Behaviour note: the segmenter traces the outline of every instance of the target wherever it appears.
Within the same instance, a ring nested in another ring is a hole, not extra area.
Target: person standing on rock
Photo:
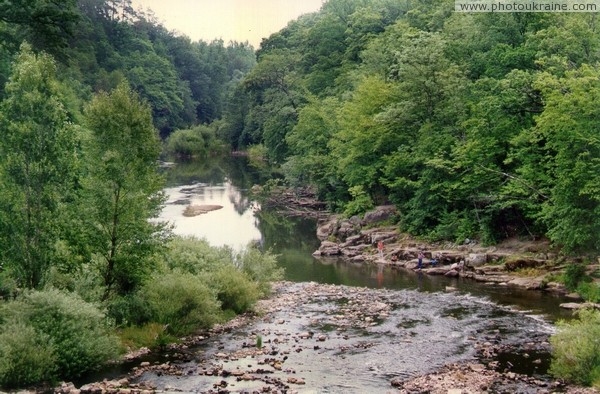
[[[418,255],[418,269],[421,270],[422,268],[422,264],[424,256],[425,257],[422,251],[420,251]]]
[[[383,247],[384,249],[383,241],[379,240],[377,244],[377,247],[379,254],[380,259],[383,259]]]

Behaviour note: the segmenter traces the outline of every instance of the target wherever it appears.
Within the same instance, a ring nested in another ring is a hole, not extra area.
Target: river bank
[[[569,292],[564,285],[557,280],[563,273],[566,266],[576,260],[566,260],[545,240],[532,241],[528,240],[510,239],[497,245],[488,247],[480,245],[475,241],[467,240],[461,245],[448,242],[440,243],[429,243],[398,231],[397,226],[387,224],[397,213],[393,206],[381,206],[365,214],[363,218],[357,217],[347,218],[333,214],[321,216],[316,233],[322,245],[312,254],[320,260],[340,259],[349,263],[380,264],[421,272],[428,275],[437,275],[466,278],[481,282],[552,292],[570,298],[573,302],[564,303],[563,307],[569,309],[592,308],[600,309],[600,304],[584,302],[578,294]],[[600,264],[587,266],[589,274],[600,269]],[[380,242],[382,247],[381,253],[376,249]],[[423,256],[419,263],[419,255]]]
[[[592,389],[569,386],[542,373],[521,373],[529,367],[534,371],[545,362],[539,355],[549,352],[548,329],[546,324],[519,312],[507,310],[500,314],[495,306],[453,293],[428,295],[429,304],[425,304],[419,292],[382,290],[310,283],[277,282],[271,297],[258,303],[255,314],[243,315],[208,332],[184,339],[181,344],[169,346],[162,360],[147,361],[142,357],[129,375],[76,388],[70,383],[56,389],[55,393],[91,394],[96,393],[144,394],[169,392],[200,393],[301,393],[306,392],[369,393],[546,393],[561,392],[577,394],[598,393]],[[452,307],[458,302],[468,304],[470,309],[477,308],[476,316],[469,316]],[[507,353],[520,355],[512,366],[502,358]]]

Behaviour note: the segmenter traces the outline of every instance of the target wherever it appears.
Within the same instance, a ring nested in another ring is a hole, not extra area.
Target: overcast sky
[[[257,49],[263,37],[267,37],[285,27],[288,22],[303,14],[320,10],[323,0],[132,0],[135,8],[149,9],[153,10],[157,18],[167,29],[176,31],[186,35],[195,41],[202,40],[210,42],[214,39],[222,38],[226,43],[231,40],[242,42],[247,41]]]

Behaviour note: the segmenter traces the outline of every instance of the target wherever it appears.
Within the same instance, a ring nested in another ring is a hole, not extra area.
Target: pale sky
[[[156,17],[166,28],[186,35],[194,41],[202,40],[209,42],[215,39],[223,39],[226,45],[230,40],[241,42],[247,41],[257,49],[262,39],[284,28],[288,22],[303,14],[318,11],[322,5],[323,0],[131,0],[134,8],[150,9],[154,12]]]

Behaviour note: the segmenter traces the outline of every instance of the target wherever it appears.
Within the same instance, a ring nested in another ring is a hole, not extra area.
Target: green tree
[[[97,255],[99,268],[104,281],[106,299],[114,293],[127,293],[137,288],[152,270],[152,256],[162,244],[165,227],[148,220],[158,214],[163,201],[161,190],[163,181],[157,172],[157,161],[159,150],[158,136],[153,126],[149,105],[141,102],[139,96],[124,83],[111,92],[98,94],[85,110],[86,122],[91,133],[87,148],[89,177],[84,182],[87,210],[86,217],[89,224],[89,243],[91,251]]]
[[[60,88],[56,78],[56,66],[51,57],[45,54],[35,55],[28,44],[24,44],[16,59],[10,79],[6,87],[6,98],[0,105],[0,127],[3,131],[0,147],[1,154],[0,183],[2,198],[0,202],[0,252],[9,269],[22,287],[35,288],[43,284],[44,276],[52,264],[56,262],[56,247],[61,237],[62,216],[65,211],[64,203],[71,197],[74,186],[74,172],[77,159],[75,148],[75,133],[61,101]]]
[[[544,136],[545,146],[545,170],[552,176],[552,184],[549,198],[543,206],[543,221],[547,224],[549,237],[556,243],[563,246],[567,252],[600,251],[600,173],[600,141],[598,127],[600,119],[600,110],[596,104],[600,97],[600,72],[595,68],[585,65],[578,69],[567,72],[565,78],[557,78],[548,74],[541,75],[537,83],[545,100],[545,110],[537,119],[537,130]]]

